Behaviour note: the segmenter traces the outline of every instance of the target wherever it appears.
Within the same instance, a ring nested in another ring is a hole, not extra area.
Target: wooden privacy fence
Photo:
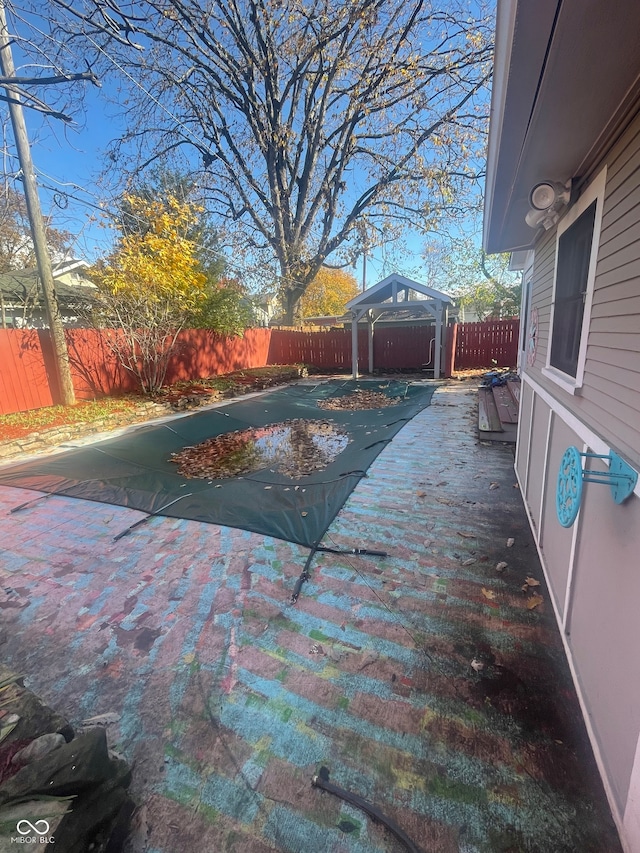
[[[351,356],[352,338],[350,329],[332,329],[308,332],[285,329],[273,329],[269,351],[269,364],[285,364],[302,363],[329,370],[351,370]],[[417,369],[433,365],[433,354],[435,331],[433,326],[414,326],[376,327],[374,335],[374,364],[376,369]],[[368,353],[367,330],[363,328],[358,330],[358,354],[359,370],[365,373],[368,369]]]
[[[52,405],[59,402],[50,338],[48,330],[0,330],[0,414],[4,414]],[[179,347],[169,363],[166,380],[168,384],[178,381],[228,373],[239,369],[266,366],[269,348],[270,329],[250,329],[240,338],[222,337],[208,330],[186,330],[179,335]],[[65,333],[69,354],[73,384],[78,399],[91,399],[109,394],[133,391],[138,387],[135,378],[122,367],[109,346],[109,339],[113,332],[90,329],[67,329]]]
[[[491,320],[474,323],[465,323],[457,324],[457,336],[455,354],[455,370],[476,368],[507,367],[515,367],[517,363],[519,332],[519,318],[512,318],[503,320]]]
[[[312,332],[273,329],[248,329],[242,338],[225,338],[207,330],[186,330],[179,335],[180,346],[170,362],[166,379],[167,385],[180,380],[194,379],[272,364],[304,363],[325,370],[351,370],[351,332],[349,328]],[[47,330],[0,330],[0,415],[47,406],[59,402],[49,334]],[[109,345],[110,330],[68,329],[66,334],[74,386],[78,399],[91,399],[108,394],[136,390],[136,381],[118,362]],[[461,324],[448,329],[449,347],[455,342],[452,369],[511,367],[517,365],[518,319]],[[420,369],[433,367],[435,330],[433,326],[396,326],[376,326],[374,337],[374,366],[378,369]],[[367,331],[361,328],[358,340],[360,372],[368,370]]]
[[[351,331],[346,329],[332,329],[310,332],[287,329],[272,329],[268,358],[268,364],[293,364],[300,363],[314,366],[323,369],[339,370],[351,368]],[[366,330],[359,330],[358,344],[359,362],[363,364],[367,357],[367,343]]]

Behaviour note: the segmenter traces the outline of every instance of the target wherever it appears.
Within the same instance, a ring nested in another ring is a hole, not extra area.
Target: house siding
[[[555,265],[555,234],[547,234],[536,248],[533,269],[533,283],[531,297],[531,306],[538,309],[538,327],[536,357],[533,367],[528,369],[539,375],[546,362],[549,341],[552,294]]]
[[[578,662],[580,685],[587,702],[594,730],[619,809],[623,812],[628,792],[640,726],[640,662],[637,645],[637,602],[640,598],[640,573],[638,569],[638,531],[640,527],[640,499],[635,496],[620,506],[613,502],[608,488],[589,484],[585,489],[580,514],[572,583],[570,620],[567,626],[570,645]],[[601,535],[591,535],[591,531],[599,531]],[[593,467],[604,469],[596,462]],[[614,551],[611,546],[612,540],[616,543]]]
[[[574,445],[580,450],[594,451],[587,441],[525,381],[522,413],[533,410],[530,436],[524,451],[522,427],[516,452],[516,469],[530,517],[559,624],[570,658],[583,707],[615,810],[621,820],[629,793],[637,745],[640,741],[640,657],[637,653],[637,602],[640,598],[640,575],[637,556],[640,540],[640,498],[634,494],[622,505],[614,504],[608,486],[585,483],[579,515],[571,529],[563,528],[557,520],[555,506],[556,481],[562,455],[567,446]],[[590,467],[605,470],[602,463],[592,459]]]
[[[562,527],[556,520],[556,496],[557,474],[563,454],[567,446],[577,443],[581,451],[583,443],[575,441],[575,436],[562,419],[551,413],[551,422],[545,460],[540,460],[548,474],[545,481],[544,498],[540,528],[541,532],[540,543],[547,557],[549,569],[549,578],[557,605],[557,610],[562,618],[566,619],[565,605],[571,562],[571,552],[574,529]]]
[[[535,365],[527,370],[536,381],[636,467],[640,466],[640,114],[603,161],[592,169],[594,173],[607,165],[607,177],[591,314],[586,320],[589,329],[583,385],[577,394],[571,395],[542,373],[547,360],[556,248],[556,231],[545,233],[536,246],[534,266],[532,304],[539,309],[538,347]]]
[[[640,118],[638,114],[600,162],[591,164],[589,174],[595,178],[606,168],[602,218],[590,315],[585,321],[588,335],[582,384],[573,395],[553,379],[547,370],[557,239],[556,229],[539,234],[533,265],[531,304],[539,313],[535,364],[522,366],[523,381],[520,428],[516,453],[516,469],[549,586],[551,596],[607,792],[628,852],[640,853],[640,656],[637,652],[637,602],[640,598],[640,485],[622,505],[615,504],[607,485],[585,482],[579,515],[571,528],[563,528],[556,518],[555,498],[560,460],[568,445],[595,454],[614,450],[640,471]],[[607,470],[599,460],[592,459],[584,465]]]

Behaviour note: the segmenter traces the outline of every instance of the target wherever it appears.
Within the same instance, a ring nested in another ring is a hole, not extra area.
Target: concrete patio
[[[143,515],[130,509],[54,496],[12,515],[8,512],[37,493],[0,487],[0,559],[3,663],[25,675],[28,686],[74,723],[97,714],[114,713],[109,742],[134,765],[132,794],[139,805],[126,848],[133,853],[169,853],[191,849],[245,853],[307,850],[366,853],[412,849],[354,805],[311,784],[323,766],[335,785],[362,798],[391,820],[425,853],[619,853],[620,847],[590,748],[513,472],[513,447],[477,442],[476,384],[468,381],[441,384],[429,406],[408,423],[378,457],[331,526],[323,542],[332,547],[387,551],[386,558],[317,553],[296,605],[289,600],[309,549],[238,529],[156,517],[116,542],[113,538]]]

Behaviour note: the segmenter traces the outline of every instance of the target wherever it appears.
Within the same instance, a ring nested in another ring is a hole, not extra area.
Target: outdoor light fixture
[[[532,208],[541,211],[547,211],[550,207],[561,204],[565,205],[569,202],[570,194],[570,182],[566,185],[556,182],[540,182],[534,186],[529,195],[529,202]]]
[[[525,215],[525,221],[530,228],[538,228],[541,224],[547,230],[557,223],[559,216],[558,210],[563,206],[569,203],[571,191],[571,182],[564,184],[558,182],[544,181],[534,185],[529,195],[529,203],[532,209]]]
[[[538,210],[532,209],[525,215],[525,221],[528,226],[535,229],[542,225],[543,225],[547,231],[553,225],[557,222],[559,217],[557,213],[546,210]]]

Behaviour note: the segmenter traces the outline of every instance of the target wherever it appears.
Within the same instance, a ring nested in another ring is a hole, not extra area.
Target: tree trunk
[[[286,290],[285,311],[285,324],[289,326],[300,325],[300,307],[299,309],[300,299],[302,294],[290,289]]]

